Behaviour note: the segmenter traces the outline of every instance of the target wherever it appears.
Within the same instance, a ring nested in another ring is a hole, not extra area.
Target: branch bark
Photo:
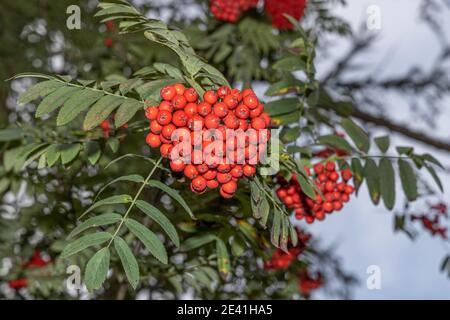
[[[384,127],[390,130],[401,134],[412,139],[416,140],[438,149],[450,152],[450,143],[431,137],[420,131],[416,131],[408,128],[405,126],[388,119],[381,117],[375,116],[357,109],[353,109],[352,116],[359,119],[364,122],[372,123],[378,126]]]

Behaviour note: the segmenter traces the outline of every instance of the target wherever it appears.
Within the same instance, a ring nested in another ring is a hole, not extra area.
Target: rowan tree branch
[[[366,122],[372,123],[378,126],[384,127],[390,130],[401,134],[405,136],[428,145],[436,148],[442,150],[450,152],[450,143],[431,137],[424,133],[420,131],[416,131],[409,128],[401,124],[385,118],[379,116],[375,116],[365,112],[358,109],[354,109],[351,115],[356,118],[360,119],[361,121]]]

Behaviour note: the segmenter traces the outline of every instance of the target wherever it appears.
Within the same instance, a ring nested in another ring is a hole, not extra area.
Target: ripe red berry
[[[172,134],[176,129],[175,125],[171,124],[169,124],[164,126],[163,127],[161,133],[165,139],[170,140],[171,140],[172,136]]]
[[[205,119],[205,124],[206,128],[210,129],[214,129],[219,127],[220,123],[220,118],[214,114],[209,114]]]
[[[206,189],[207,183],[206,179],[201,176],[199,176],[192,180],[191,185],[193,189],[197,192],[202,192]]]
[[[161,145],[160,150],[161,156],[166,157],[168,157],[173,147],[172,144],[171,144],[166,143]]]
[[[239,128],[240,122],[238,118],[232,113],[229,113],[224,119],[224,123],[227,128],[230,129],[235,129]],[[223,137],[225,138],[224,134]]]
[[[251,109],[255,109],[259,105],[259,101],[255,94],[250,94],[246,96],[245,95],[243,101],[246,106]]]
[[[242,104],[241,104],[235,109],[235,113],[237,117],[244,120],[248,118],[249,118],[250,114],[250,110],[246,105]]]
[[[331,181],[337,181],[339,178],[339,174],[335,171],[332,172],[328,175],[330,176],[328,176]]]
[[[160,147],[161,143],[160,137],[158,135],[151,133],[149,133],[146,137],[146,142],[150,147],[155,148]]]
[[[254,94],[254,91],[252,89],[248,88],[246,90],[245,88],[242,92],[242,97],[246,97],[246,96]]]
[[[341,173],[342,179],[347,182],[349,180],[353,177],[352,171],[349,169],[344,169]]]
[[[184,96],[189,103],[196,102],[198,99],[198,95],[195,89],[193,88],[189,88],[185,90],[184,95]]]
[[[180,172],[185,170],[186,165],[181,159],[177,159],[170,162],[170,166],[171,170],[175,172]]]
[[[159,106],[159,108],[158,106],[159,111],[166,111],[173,112],[173,107],[170,101],[162,101]]]
[[[223,198],[227,199],[231,199],[233,196],[233,194],[226,193],[223,189],[223,187],[221,187],[220,190],[220,194]]]
[[[185,106],[184,111],[188,117],[192,117],[197,114],[197,104],[193,103],[189,103]]]
[[[211,180],[215,179],[217,175],[217,171],[212,169],[207,171],[203,174],[203,177],[207,180]]]
[[[212,109],[211,104],[210,104],[206,102],[200,102],[202,103],[198,104],[197,109],[198,114],[204,117],[205,117],[211,113]]]
[[[145,113],[146,118],[150,120],[155,120],[158,114],[158,108],[153,106],[150,106],[146,108]]]
[[[207,91],[206,91],[203,97],[203,100],[208,103],[212,105],[216,103],[218,99],[218,97],[217,93],[211,90]]]
[[[326,170],[329,172],[335,171],[336,167],[334,162],[327,162],[326,165]]]
[[[157,118],[158,123],[164,126],[170,123],[172,119],[172,114],[168,111],[159,111]]]
[[[150,129],[152,133],[156,134],[160,134],[162,130],[163,126],[159,124],[157,120],[152,120],[154,121],[151,121],[150,125]]]
[[[184,85],[180,83],[177,83],[173,85],[173,87],[175,90],[177,95],[183,95],[185,91],[185,89],[186,89]]]
[[[220,98],[224,98],[225,96],[230,94],[231,93],[231,89],[230,88],[225,86],[222,86],[217,89],[217,93],[219,97]]]
[[[246,165],[243,166],[243,172],[246,177],[252,177],[256,172],[256,168],[254,166],[246,164]]]
[[[221,189],[226,193],[229,194],[234,194],[237,188],[237,183],[234,181],[232,180],[222,185]]]
[[[191,164],[187,164],[185,168],[184,169],[184,174],[187,178],[191,180],[197,177],[199,174],[195,166]]]
[[[315,173],[318,174],[319,174],[323,173],[324,169],[324,168],[323,164],[319,163],[318,163],[316,164],[315,164],[313,168]]]
[[[329,202],[325,202],[323,205],[323,207],[324,211],[328,213],[332,212],[334,208],[333,203]]]
[[[218,184],[217,180],[211,179],[213,180],[207,180],[207,187],[210,189],[214,189],[218,187],[219,186],[219,182]]]
[[[175,96],[176,95],[176,91],[174,87],[172,86],[167,86],[163,88],[162,88],[160,93],[161,97],[162,98],[167,101],[171,101]]]
[[[229,182],[232,178],[231,174],[229,173],[217,173],[217,177],[216,178],[219,183],[223,184]]]
[[[223,100],[223,101],[230,110],[233,110],[237,106],[239,102],[237,98],[233,95],[227,95]]]
[[[252,119],[251,124],[252,128],[257,129],[255,130],[260,130],[265,128],[266,126],[265,121],[261,118],[257,117],[259,118],[256,118]]]
[[[228,113],[228,108],[225,103],[221,102],[219,102],[214,105],[213,110],[214,114],[221,118],[224,118]]]
[[[186,107],[187,102],[186,97],[185,99],[184,95],[177,94],[171,101],[173,106],[176,110],[184,109],[185,105]]]
[[[176,127],[183,127],[187,125],[188,120],[188,116],[186,114],[183,110],[178,110],[173,114],[172,121]]]

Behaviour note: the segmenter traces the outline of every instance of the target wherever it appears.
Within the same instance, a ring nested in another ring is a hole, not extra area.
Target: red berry
[[[250,115],[250,110],[246,105],[242,104],[241,104],[236,108],[235,113],[237,117],[244,120],[248,118]]]
[[[166,143],[161,145],[160,150],[161,156],[166,157],[168,157],[173,147],[172,144],[168,144]]]
[[[192,117],[197,114],[197,104],[193,103],[189,103],[185,106],[184,111],[188,117]]]
[[[184,85],[180,83],[176,83],[178,84],[174,84],[173,87],[178,95],[183,95],[186,89]]]
[[[231,172],[232,177],[237,178],[238,178],[242,177],[243,173],[243,171],[242,166],[238,165],[235,166],[235,167],[231,169],[230,174]]]
[[[160,94],[163,99],[167,101],[171,101],[175,96],[176,95],[176,91],[174,87],[172,86],[167,86],[163,88],[162,87]]]
[[[186,98],[182,95],[178,94],[173,98],[171,102],[172,102],[173,107],[178,110],[182,109],[186,106],[187,102]]]
[[[256,172],[256,168],[254,166],[246,164],[246,165],[243,166],[243,172],[246,177],[250,177],[253,176]]]
[[[198,172],[195,166],[191,164],[187,164],[185,168],[184,169],[184,174],[187,178],[191,180],[197,177],[199,173]]]
[[[171,124],[170,124],[163,126],[161,133],[165,139],[166,138],[167,140],[171,140],[172,134],[176,129],[175,125]]]
[[[254,129],[259,130],[264,129],[266,126],[265,122],[262,118],[258,117],[260,118],[256,118],[252,119],[251,124],[251,125]]]
[[[161,141],[159,136],[155,134],[151,133],[149,133],[146,137],[146,142],[150,147],[155,148],[159,147],[161,145]]]
[[[157,118],[158,123],[162,125],[166,125],[170,123],[172,119],[172,114],[168,111],[159,111]]]
[[[231,174],[229,173],[217,173],[217,181],[222,184],[229,182],[232,178]]]
[[[235,109],[239,102],[237,98],[233,95],[227,95],[223,100],[223,101],[230,110]]]
[[[213,108],[214,114],[221,118],[224,118],[228,113],[228,108],[225,103],[221,102],[219,102],[215,104]]]
[[[208,180],[207,183],[207,187],[210,189],[214,189],[218,187],[219,186],[219,182],[218,184],[217,180],[215,180],[211,179],[213,180]]]
[[[259,104],[258,98],[254,94],[250,94],[246,96],[245,95],[243,101],[245,105],[251,109],[255,109]]]
[[[146,118],[148,118],[150,120],[155,120],[158,114],[158,108],[153,106],[150,106],[146,108],[145,113]]]
[[[212,105],[216,103],[218,99],[218,94],[211,90],[208,91],[206,91],[203,97],[203,100],[208,103]]]
[[[192,180],[191,185],[193,189],[197,192],[202,192],[206,189],[207,183],[206,179],[201,176],[199,176]]]
[[[170,162],[170,167],[172,171],[176,172],[180,172],[184,170],[186,166],[184,162],[180,159],[178,159]]]
[[[172,121],[177,127],[185,127],[188,121],[188,117],[184,111],[182,110],[178,110],[173,114]]]
[[[193,88],[188,88],[190,89],[186,89],[184,93],[184,96],[189,103],[196,102],[198,99],[198,95],[195,89]]]
[[[335,171],[336,167],[334,162],[327,162],[326,165],[326,170],[329,172]]]
[[[162,130],[163,126],[159,124],[157,120],[152,120],[154,121],[151,121],[150,125],[150,129],[152,133],[156,134],[160,134]]]
[[[236,182],[231,180],[231,181],[228,182],[222,185],[221,189],[228,194],[232,194],[236,191],[237,187],[237,183]]]
[[[220,123],[220,118],[214,114],[209,114],[205,119],[205,124],[206,128],[210,129],[214,129],[219,127]]]
[[[197,109],[198,114],[205,117],[211,113],[212,109],[211,104],[210,104],[206,102],[200,102],[202,103],[198,104]]]
[[[173,107],[171,103],[172,102],[166,101],[162,101],[159,106],[159,108],[158,106],[159,111],[167,111],[171,112],[173,111]]]

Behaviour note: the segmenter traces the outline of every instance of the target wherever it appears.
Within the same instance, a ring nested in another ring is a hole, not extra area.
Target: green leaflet
[[[418,194],[417,185],[417,179],[413,169],[409,163],[402,159],[399,159],[398,164],[400,173],[400,177],[402,184],[403,189],[406,196],[409,201],[413,201],[417,199]]]
[[[132,197],[129,195],[124,194],[120,195],[114,195],[107,198],[101,200],[92,204],[78,219],[80,219],[88,213],[97,208],[104,205],[120,204],[124,204],[128,203],[132,201]]]
[[[390,160],[386,158],[381,158],[379,165],[379,171],[381,188],[380,189],[382,198],[385,205],[388,210],[392,210],[395,204],[395,174],[393,166]]]
[[[85,221],[72,230],[72,232],[68,235],[67,239],[70,239],[74,237],[84,231],[90,228],[101,226],[108,225],[116,223],[122,219],[122,215],[115,213],[106,213],[108,214],[104,214],[90,218]]]
[[[138,111],[143,109],[143,104],[140,102],[136,100],[130,99],[128,99],[119,107],[115,115],[115,124],[116,128],[120,127],[132,119],[133,117]]]
[[[177,191],[171,188],[159,181],[155,180],[151,180],[148,182],[148,186],[153,187],[155,187],[161,190],[166,193],[179,203],[186,211],[189,215],[190,215],[191,219],[196,220],[196,219],[192,211],[188,205],[185,201],[180,195]]]
[[[52,112],[60,107],[73,95],[81,89],[74,87],[69,86],[65,86],[60,88],[46,97],[42,101],[37,108],[35,115],[36,118],[40,117],[44,115]]]
[[[112,235],[107,232],[98,232],[86,235],[70,243],[66,246],[61,254],[61,259],[66,258],[83,250],[87,248],[95,245],[99,245],[111,239]]]
[[[92,129],[101,124],[101,122],[107,118],[119,105],[123,103],[125,99],[115,96],[107,95],[103,97],[92,106],[85,117],[83,125],[83,129],[87,131]]]
[[[132,219],[125,220],[125,224],[130,231],[140,240],[151,254],[159,260],[162,264],[167,264],[168,260],[167,253],[165,248],[163,244],[155,234],[143,225],[137,221]]]
[[[18,101],[19,104],[25,104],[42,97],[44,97],[54,91],[63,86],[65,84],[56,80],[49,80],[47,81],[43,81],[33,85],[25,92],[19,96]]]
[[[135,290],[139,282],[139,267],[137,262],[131,250],[125,241],[119,237],[114,238],[114,245],[120,259],[126,275],[131,286],[132,286]]]
[[[85,282],[88,290],[91,292],[94,290],[99,289],[103,283],[106,279],[109,268],[110,258],[110,253],[109,248],[106,247],[98,251],[88,262],[86,266],[85,277]]]
[[[180,246],[180,242],[178,234],[174,226],[166,216],[158,209],[152,205],[142,200],[136,200],[136,206],[143,212],[161,226],[161,227],[166,233],[174,244],[178,247]]]
[[[222,277],[222,278],[226,278],[228,275],[230,271],[231,267],[230,263],[230,259],[228,251],[224,241],[217,237],[216,242],[217,260],[217,264],[219,272]]]
[[[73,120],[83,111],[102,97],[104,93],[99,91],[95,91],[91,89],[82,89],[73,95],[65,102],[63,106],[60,110],[57,117],[57,126],[62,126],[67,124]]]
[[[343,127],[346,132],[350,137],[358,149],[366,153],[369,151],[370,147],[370,141],[368,136],[366,132],[360,127],[354,123],[351,119],[347,118],[343,118],[341,122],[342,127]]]

